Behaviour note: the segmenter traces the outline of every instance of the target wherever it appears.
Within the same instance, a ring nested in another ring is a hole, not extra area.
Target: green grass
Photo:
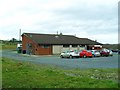
[[[0,50],[16,50],[17,45],[15,44],[2,44],[4,45],[0,45]]]
[[[50,66],[39,64],[34,64],[27,62],[22,62],[7,58],[2,58],[2,87],[5,88],[118,88],[118,85],[116,81],[118,79],[118,75],[117,70],[119,69],[89,69],[79,70],[81,69],[65,70],[60,68],[56,68],[52,66]]]

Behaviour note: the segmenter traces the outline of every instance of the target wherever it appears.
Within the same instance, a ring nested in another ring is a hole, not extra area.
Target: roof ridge
[[[50,34],[38,33],[22,33],[24,34],[28,34],[41,35],[59,35],[61,34]],[[77,36],[71,35],[61,35],[63,36],[70,36],[75,37]]]
[[[80,38],[76,36],[72,35],[68,35],[53,34],[49,34],[35,33],[23,33],[23,35],[25,35],[29,37],[33,40],[40,44],[95,44],[93,43],[98,44],[98,42],[96,42],[93,40],[86,38]],[[57,36],[58,35],[58,37],[61,37],[59,38],[53,38]]]

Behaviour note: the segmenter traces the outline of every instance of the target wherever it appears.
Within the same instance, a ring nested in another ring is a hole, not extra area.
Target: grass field
[[[7,58],[2,58],[2,87],[5,88],[118,88],[117,79],[118,81],[118,69],[88,69],[82,70],[78,69],[70,70],[63,70],[63,69],[50,66],[38,64],[34,64],[27,62],[22,62]]]
[[[2,44],[4,45],[0,44],[0,50],[16,50],[17,45],[15,44]]]

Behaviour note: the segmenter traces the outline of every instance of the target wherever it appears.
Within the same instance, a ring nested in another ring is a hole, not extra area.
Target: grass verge
[[[30,63],[28,62],[22,62],[7,58],[1,58],[2,62],[2,87],[5,88],[118,88],[118,82],[117,84],[118,74],[118,69],[88,69],[82,70],[78,69],[70,70],[65,70],[58,68],[57,68],[50,66],[39,64],[40,65]]]
[[[0,48],[0,50],[16,50],[17,46],[18,45],[13,44],[9,45],[11,44],[6,44],[2,45],[1,43]]]

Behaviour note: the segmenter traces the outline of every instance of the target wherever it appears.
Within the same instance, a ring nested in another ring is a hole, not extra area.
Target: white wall
[[[63,47],[63,45],[53,45],[52,48],[52,53],[55,54],[60,54],[62,52],[69,50],[83,50],[87,48],[85,47],[78,47],[80,46],[76,47],[72,47],[71,45],[68,47]]]
[[[63,46],[61,45],[53,45],[52,48],[52,53],[55,54],[60,54],[62,50]]]
[[[63,52],[71,49],[69,48],[67,48],[63,47],[61,51]]]
[[[80,47],[79,50],[85,50],[87,48],[85,47]]]
[[[78,47],[71,47],[70,50],[78,50]]]

